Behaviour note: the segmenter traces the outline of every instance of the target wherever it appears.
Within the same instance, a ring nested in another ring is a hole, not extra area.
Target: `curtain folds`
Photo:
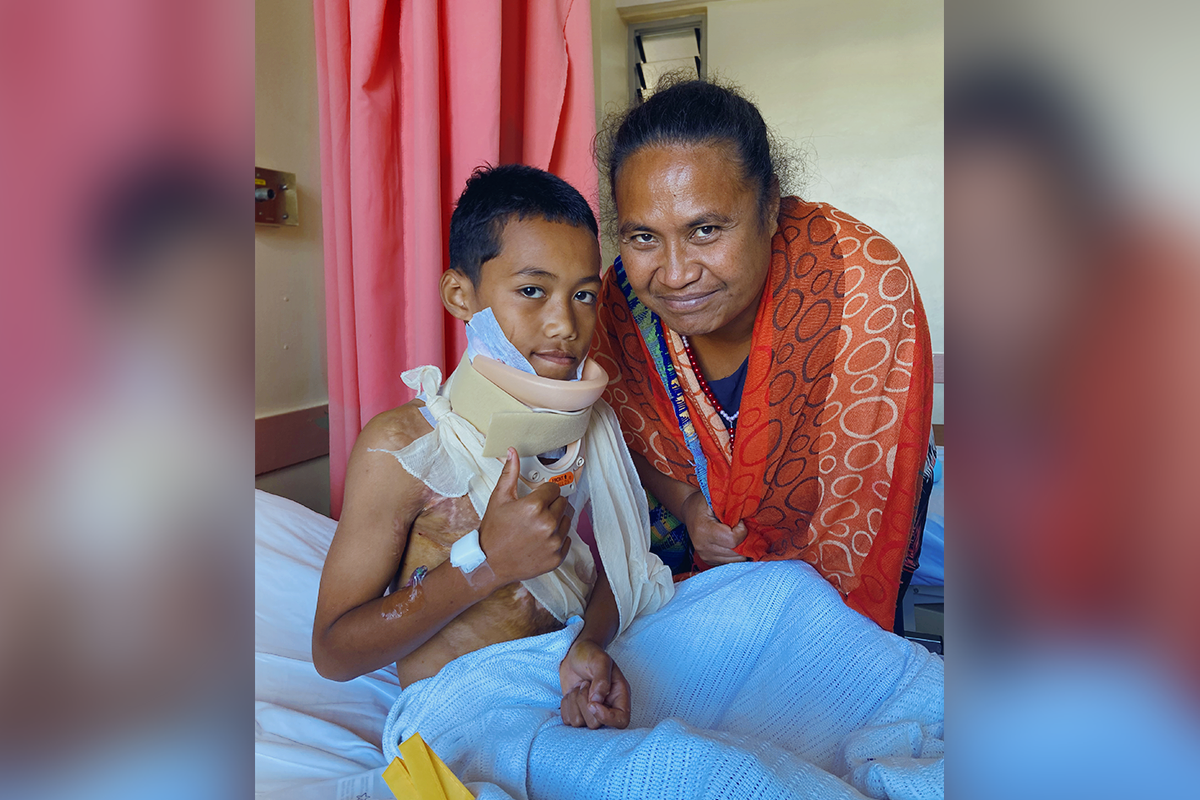
[[[438,297],[438,281],[447,264],[449,219],[454,203],[471,171],[479,165],[518,162],[545,168],[572,183],[597,207],[597,174],[590,154],[595,124],[589,4],[584,0],[314,0],[319,96],[329,375],[331,506],[334,518],[340,517],[347,459],[359,431],[374,415],[412,399],[399,374],[413,366],[435,363],[448,373],[466,347],[463,326],[444,313]]]

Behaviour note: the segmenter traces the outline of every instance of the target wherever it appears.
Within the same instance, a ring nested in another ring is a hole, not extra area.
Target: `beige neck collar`
[[[475,366],[465,355],[451,377],[448,395],[453,411],[468,421],[485,436],[484,456],[503,458],[509,447],[515,448],[521,457],[531,457],[568,446],[582,438],[589,425],[592,405],[598,400],[608,381],[607,373],[591,359],[585,362],[582,378],[578,381],[559,381],[528,374],[484,356],[477,356]]]

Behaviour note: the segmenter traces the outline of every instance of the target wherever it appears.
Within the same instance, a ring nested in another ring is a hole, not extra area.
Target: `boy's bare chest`
[[[418,566],[423,566],[431,570],[449,558],[450,550],[455,541],[480,526],[480,519],[467,497],[448,498],[433,496],[414,521],[410,530],[406,549],[402,563],[402,584]]]
[[[503,587],[456,618],[420,648],[397,664],[402,685],[430,676],[455,657],[491,644],[544,633],[559,629],[563,626],[519,583]],[[480,521],[469,500],[464,498],[432,498],[411,526],[396,584],[404,585],[417,568],[423,566],[430,571],[448,560],[452,544],[470,531],[479,527]]]

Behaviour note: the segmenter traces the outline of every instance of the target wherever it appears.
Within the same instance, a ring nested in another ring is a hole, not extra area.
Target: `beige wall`
[[[297,174],[300,225],[296,227],[256,226],[256,417],[327,403],[327,385],[317,85],[312,3],[291,0],[255,0],[255,164]],[[329,512],[327,456],[263,476],[255,482],[259,487],[291,498],[325,514]]]
[[[827,201],[879,230],[899,247],[913,271],[929,317],[934,352],[944,352],[943,205],[943,4],[938,0],[711,0],[690,6],[706,8],[709,72],[738,84],[753,97],[771,128],[797,145],[809,161],[805,179],[797,189],[805,198]],[[625,0],[593,0],[594,56],[598,103],[616,108],[627,104],[626,27],[621,15],[654,14],[658,9],[683,6]],[[942,386],[936,387],[934,421],[943,422]]]

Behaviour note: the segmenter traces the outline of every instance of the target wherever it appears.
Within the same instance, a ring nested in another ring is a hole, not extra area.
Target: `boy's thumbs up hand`
[[[555,569],[563,562],[570,548],[569,530],[571,520],[570,507],[557,485],[550,482],[543,483],[523,498],[518,498],[518,482],[520,478],[519,458],[515,449],[509,448],[505,464],[480,525],[480,545],[486,555],[488,563],[502,585],[535,577]]]

